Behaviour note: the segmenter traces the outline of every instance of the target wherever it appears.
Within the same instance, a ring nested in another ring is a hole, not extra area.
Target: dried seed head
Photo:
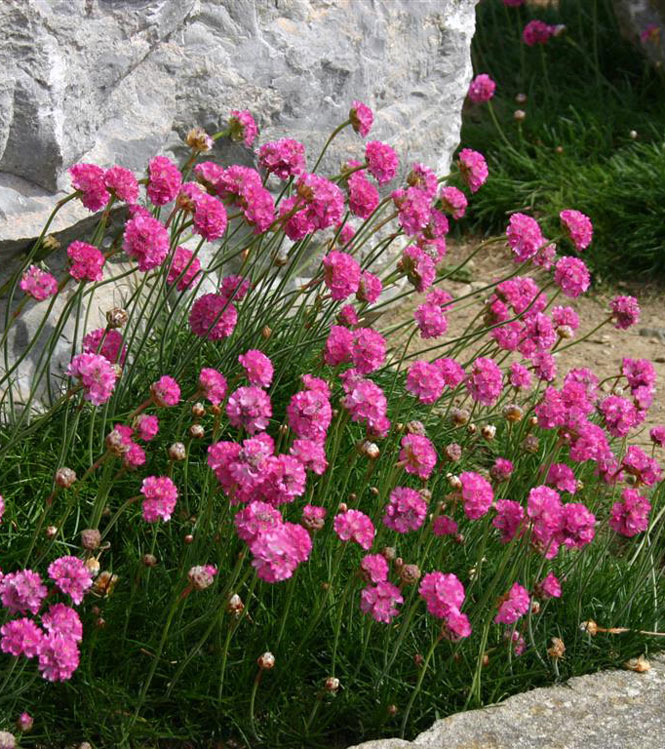
[[[426,432],[425,427],[421,421],[416,420],[412,420],[407,423],[405,428],[407,433],[421,436],[425,436]]]
[[[53,525],[49,525],[45,530],[45,534],[48,539],[54,539],[56,536],[58,532],[58,528],[57,527]]]
[[[197,126],[189,130],[186,136],[186,143],[193,150],[199,153],[204,153],[210,151],[214,144],[213,139],[201,127]]]
[[[155,567],[158,563],[157,558],[152,554],[148,553],[142,557],[142,561],[143,565],[150,568]]]
[[[346,503],[345,502],[341,502],[338,507],[338,511],[341,513],[343,513],[347,511],[348,509],[348,507]]]
[[[396,550],[394,547],[386,546],[381,551],[382,556],[388,561],[393,561],[396,557]]]
[[[560,325],[556,331],[558,336],[562,339],[572,339],[574,336],[574,332],[572,328],[567,325]]]
[[[185,544],[189,545],[194,542],[194,538],[192,534],[186,534],[183,539],[183,540]]]
[[[531,605],[531,614],[536,615],[540,613],[541,606],[539,602],[536,600],[532,600]]]
[[[422,498],[428,502],[431,501],[432,495],[430,490],[424,487],[417,492],[421,495]]]
[[[106,621],[103,617],[99,617],[95,620],[94,626],[98,629],[102,629],[106,627]]]
[[[192,438],[198,439],[202,439],[205,435],[205,431],[204,427],[200,424],[192,424],[189,428],[189,433]]]
[[[623,665],[628,669],[634,671],[638,673],[643,673],[647,672],[651,669],[651,665],[644,655],[641,655],[637,658],[633,658],[628,661]]]
[[[560,638],[556,637],[551,637],[551,646],[547,650],[547,654],[552,658],[556,660],[562,658],[566,650],[565,644]]]
[[[378,487],[373,486],[371,487],[370,488],[370,493],[374,496],[378,496],[380,492],[379,491]]]
[[[101,542],[101,535],[99,529],[86,529],[81,532],[81,544],[84,549],[91,551],[97,550]]]
[[[538,425],[538,420],[537,416],[531,416],[529,420],[530,425],[535,427],[536,426]]]
[[[209,566],[199,565],[191,567],[188,573],[188,578],[193,588],[198,591],[204,590],[212,585],[214,581],[214,575]]]
[[[414,584],[421,578],[421,570],[416,564],[405,564],[400,569],[400,581],[406,585]]]
[[[100,569],[100,565],[99,560],[95,557],[90,557],[83,562],[87,570],[94,576],[98,575]]]
[[[372,460],[376,460],[380,455],[380,450],[377,444],[372,442],[368,440],[363,440],[357,444],[356,448],[359,453]]]
[[[60,467],[55,474],[55,482],[58,487],[67,489],[71,487],[75,482],[77,478],[75,471],[67,467]]]
[[[244,609],[244,604],[242,600],[238,594],[232,594],[229,599],[227,603],[227,611],[235,617],[239,617],[243,613]]]
[[[455,475],[451,475],[447,477],[447,479],[450,487],[455,490],[460,490],[462,487],[462,483],[459,477]]]
[[[519,405],[515,404],[508,404],[504,407],[502,412],[504,417],[507,421],[511,423],[515,423],[519,422],[523,419],[524,413],[523,409]]]
[[[523,449],[527,452],[534,454],[538,452],[540,444],[539,438],[534,435],[527,435],[523,441],[522,444]]]
[[[108,571],[103,571],[98,575],[93,584],[91,591],[100,596],[107,596],[112,593],[118,580],[118,576]]]
[[[451,413],[451,418],[453,425],[457,426],[461,426],[467,424],[471,415],[467,409],[454,408]]]
[[[324,687],[325,691],[329,693],[336,694],[340,687],[340,682],[338,678],[333,676],[325,678]]]
[[[490,661],[489,655],[486,651],[483,655],[482,660],[482,666],[484,667],[488,666]]]
[[[261,333],[262,337],[266,340],[270,338],[272,334],[272,329],[267,325],[266,325],[262,328]]]
[[[168,451],[168,455],[171,460],[176,461],[183,461],[186,457],[186,449],[183,443],[177,442],[169,446]]]
[[[191,411],[192,415],[198,418],[205,416],[206,412],[205,404],[198,402],[192,405]]]
[[[487,441],[491,441],[495,438],[496,434],[496,426],[492,425],[484,425],[481,429],[481,434],[483,438]]]
[[[214,416],[218,416],[221,415],[222,411],[221,407],[218,405],[214,405],[214,404],[210,406],[210,411]]]
[[[595,621],[589,620],[584,622],[580,625],[580,629],[587,632],[589,635],[594,636],[598,633],[598,626]]]
[[[42,248],[48,252],[52,252],[57,250],[61,248],[61,242],[53,235],[48,235],[43,239],[42,244]]]
[[[271,652],[267,651],[260,656],[257,660],[258,665],[261,670],[269,670],[275,667],[275,656]]]
[[[12,733],[5,731],[0,731],[0,749],[13,749],[17,746],[15,737]]]
[[[474,435],[478,432],[477,427],[474,423],[470,423],[467,427],[467,431],[470,435]]]
[[[462,456],[462,447],[457,443],[451,443],[444,448],[444,455],[447,460],[452,462],[456,462],[460,460]]]
[[[128,314],[125,309],[118,307],[114,307],[106,312],[106,318],[109,329],[115,329],[123,327],[128,322]]]
[[[114,429],[105,437],[105,444],[109,452],[116,456],[123,456],[129,449],[130,445],[125,440],[122,434],[118,430]]]

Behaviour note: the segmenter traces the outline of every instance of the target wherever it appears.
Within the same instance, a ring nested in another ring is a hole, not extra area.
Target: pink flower
[[[49,577],[53,580],[58,588],[64,593],[70,596],[73,602],[77,605],[81,603],[86,592],[92,585],[92,577],[90,572],[82,560],[73,556],[65,556],[57,559],[49,565],[48,570]]]
[[[99,328],[88,333],[82,340],[84,353],[89,353],[100,354],[113,364],[117,363],[122,366],[126,360],[127,351],[122,334],[116,329]]]
[[[424,574],[419,587],[419,592],[426,602],[428,613],[437,618],[446,619],[454,612],[458,613],[464,601],[465,593],[464,587],[456,575],[451,573],[447,574],[437,571]]]
[[[588,216],[576,210],[568,209],[560,212],[559,215],[563,226],[578,251],[586,249],[592,241],[593,229],[592,223]]]
[[[32,297],[37,301],[42,301],[56,294],[58,289],[58,283],[54,276],[49,273],[42,270],[35,265],[31,265],[23,274],[19,285],[22,291]]]
[[[323,443],[312,439],[295,439],[289,451],[292,456],[298,459],[306,470],[310,470],[317,475],[322,475],[327,470],[328,464]]]
[[[266,143],[259,148],[258,159],[260,166],[270,173],[274,174],[281,180],[286,180],[290,177],[297,176],[306,170],[305,149],[304,145],[298,141],[291,139],[285,138],[277,141]]]
[[[497,482],[507,481],[513,473],[514,467],[513,463],[509,460],[504,458],[498,457],[491,468],[490,473],[492,479]]]
[[[433,363],[439,371],[444,380],[445,386],[451,388],[455,388],[463,382],[466,375],[464,369],[458,362],[451,358],[441,358],[434,361]]]
[[[209,293],[198,298],[192,306],[189,317],[190,328],[195,335],[201,338],[205,338],[211,341],[218,341],[229,337],[233,332],[237,322],[238,316],[236,307],[222,294]]]
[[[231,275],[223,278],[219,290],[220,295],[227,301],[240,302],[246,295],[250,288],[250,281],[238,275]]]
[[[504,600],[500,603],[498,612],[494,619],[496,623],[512,624],[522,617],[529,610],[530,604],[530,598],[527,590],[518,583],[515,583],[510,590]]]
[[[655,23],[650,23],[644,28],[640,34],[640,39],[642,43],[651,43],[658,44],[660,39],[661,28]]]
[[[260,388],[253,386],[245,386],[237,389],[230,396],[226,406],[226,412],[232,426],[243,427],[251,434],[266,429],[272,414],[272,408],[269,396]]]
[[[157,220],[153,218],[145,212],[139,212],[126,223],[123,241],[123,247],[126,253],[137,261],[139,270],[144,271],[149,271],[161,265],[167,257],[169,250],[169,234],[165,227]]]
[[[334,183],[315,174],[305,173],[299,176],[296,182],[296,195],[281,202],[280,217],[285,217],[293,213],[294,208],[299,208],[296,213],[286,220],[284,227],[287,236],[294,241],[298,241],[308,234],[318,230],[322,230],[336,225],[341,221],[344,211],[344,196],[340,188]]]
[[[562,539],[566,546],[576,548],[581,548],[591,542],[595,535],[595,516],[582,503],[569,503],[564,506]]]
[[[398,210],[398,220],[405,234],[412,237],[425,228],[430,220],[431,214],[431,196],[424,191],[417,187],[410,187],[405,190],[399,189],[392,192],[391,196],[395,206]]]
[[[472,81],[469,87],[468,94],[470,100],[475,103],[483,103],[489,101],[494,95],[496,88],[496,82],[488,75],[483,73],[476,76]]]
[[[640,414],[631,400],[615,395],[610,395],[601,402],[598,408],[604,419],[605,425],[609,433],[616,437],[625,437],[641,420]]]
[[[529,390],[532,384],[532,378],[530,372],[522,365],[515,361],[510,368],[509,380],[511,385],[517,389]]]
[[[113,166],[104,172],[104,183],[108,191],[118,199],[131,205],[136,204],[139,192],[139,186],[135,176],[131,171],[120,166]]]
[[[536,586],[536,591],[538,596],[546,599],[551,598],[560,598],[562,594],[561,584],[557,577],[551,572]]]
[[[81,193],[81,202],[87,209],[93,212],[99,211],[108,203],[109,197],[104,181],[104,170],[98,166],[92,164],[80,163],[69,168],[69,173],[71,177],[73,187]]]
[[[366,161],[368,170],[381,186],[382,185],[392,180],[396,175],[399,164],[399,160],[394,150],[387,144],[377,141],[371,141],[366,144],[365,153]]]
[[[625,488],[622,493],[622,501],[614,503],[611,509],[609,524],[614,531],[626,537],[632,537],[648,529],[651,505],[647,498],[641,495],[637,489]]]
[[[360,607],[363,612],[371,615],[375,621],[385,623],[390,623],[399,612],[396,604],[402,604],[404,599],[399,588],[392,584],[386,581],[382,581],[374,585],[369,585],[365,587],[361,593],[361,600]]]
[[[473,400],[481,403],[487,406],[493,405],[500,397],[502,390],[502,374],[500,369],[493,359],[484,357],[480,357],[474,360],[471,370],[466,379],[466,386]]]
[[[199,375],[198,384],[202,395],[214,405],[218,405],[224,400],[227,390],[227,384],[226,380],[222,374],[216,370],[211,368],[203,368]]]
[[[458,220],[464,217],[468,203],[467,199],[463,192],[454,186],[443,186],[439,196],[442,204],[443,210],[451,215],[453,219]]]
[[[353,215],[363,219],[369,218],[375,210],[380,201],[380,197],[377,187],[367,179],[365,175],[361,172],[354,172],[348,176],[347,184],[349,193],[348,202],[349,209]]]
[[[437,455],[433,445],[427,437],[414,434],[408,434],[402,438],[399,459],[400,463],[404,468],[407,473],[415,474],[424,480],[428,479],[433,471],[437,461]]]
[[[468,471],[460,474],[459,478],[462,485],[461,493],[464,504],[464,511],[468,518],[474,520],[479,518],[486,514],[492,505],[494,498],[493,490],[491,484],[484,478],[480,475],[474,472]]]
[[[409,281],[418,291],[423,292],[430,288],[434,281],[436,276],[436,270],[434,260],[419,247],[416,245],[410,245],[404,249],[397,268],[406,273]]]
[[[386,507],[383,523],[389,528],[399,533],[406,533],[416,530],[422,526],[427,513],[427,502],[420,493],[413,489],[404,487],[397,487],[391,491],[389,502]]]
[[[38,573],[28,570],[16,571],[0,577],[0,598],[2,605],[8,609],[10,614],[23,613],[37,614],[43,600],[47,594],[47,589],[43,584]]]
[[[534,257],[538,251],[546,242],[541,232],[541,230],[536,220],[522,213],[515,213],[511,215],[506,233],[508,239],[508,243],[513,251],[516,262],[522,263]]]
[[[552,309],[552,321],[556,329],[565,326],[572,332],[576,331],[579,327],[579,317],[576,311],[572,307],[566,306],[554,306]]]
[[[497,516],[492,520],[492,525],[496,528],[501,531],[501,543],[509,543],[522,529],[525,515],[523,508],[518,502],[511,500],[498,500],[496,503]]]
[[[181,392],[180,388],[176,380],[168,375],[164,375],[159,380],[152,384],[150,389],[152,398],[156,406],[161,407],[171,407],[176,405],[180,402]]]
[[[650,486],[660,481],[662,475],[660,467],[656,460],[648,457],[642,449],[636,446],[629,446],[622,460],[622,466],[624,470],[637,478],[639,482],[647,486]]]
[[[387,400],[381,388],[368,379],[359,378],[354,381],[352,385],[346,388],[347,394],[343,401],[344,407],[349,411],[353,422],[366,422],[369,431],[381,436],[387,433],[390,423],[387,418]]]
[[[282,523],[272,528],[258,533],[257,537],[250,543],[250,549],[254,557],[251,564],[257,571],[257,576],[266,582],[275,583],[290,578],[298,565],[308,559],[311,551],[312,545],[311,539],[306,529],[299,525],[288,523]]]
[[[169,159],[165,156],[158,156],[149,161],[148,174],[148,184],[146,190],[149,199],[155,206],[163,206],[173,201],[177,196],[182,183],[182,176],[177,166]]]
[[[193,219],[194,229],[195,233],[201,236],[208,241],[213,241],[223,236],[227,226],[227,214],[224,205],[217,199],[205,193],[201,193],[201,195],[196,198]]]
[[[610,302],[610,306],[616,329],[626,329],[638,323],[640,319],[640,308],[637,299],[631,296],[617,296]]]
[[[376,532],[371,520],[365,513],[352,509],[344,512],[340,513],[335,516],[333,525],[335,532],[342,541],[352,541],[359,544],[363,549],[368,550],[371,546]]]
[[[528,496],[527,505],[527,513],[533,524],[532,539],[545,550],[547,558],[555,557],[558,550],[559,541],[555,538],[563,528],[564,519],[563,506],[558,492],[546,486],[539,486],[531,489]]]
[[[132,443],[123,455],[123,463],[128,469],[133,470],[145,464],[147,456],[142,447],[135,443]]]
[[[134,425],[138,433],[140,439],[147,442],[152,440],[157,434],[159,430],[159,421],[157,416],[144,414],[140,414],[135,420]]]
[[[95,282],[102,280],[103,275],[102,270],[105,260],[103,253],[95,246],[79,241],[74,241],[69,246],[67,250],[67,254],[71,264],[69,271],[70,274],[75,280]]]
[[[269,456],[265,462],[256,491],[260,497],[270,504],[277,505],[293,502],[295,498],[303,494],[306,487],[306,473],[303,465],[295,456],[281,454],[276,456]]]
[[[351,361],[353,342],[353,333],[345,327],[332,325],[328,338],[327,338],[324,356],[324,361],[331,366],[337,366]]]
[[[505,5],[511,7],[518,7],[524,4],[525,0],[503,0],[504,4]]]
[[[260,501],[252,501],[247,507],[241,510],[235,515],[234,519],[237,535],[246,543],[250,544],[261,534],[282,524],[283,520],[281,513],[274,507],[270,504]]]
[[[379,300],[382,290],[382,284],[379,277],[367,271],[362,271],[356,295],[358,301],[369,304],[372,304]]]
[[[461,177],[473,193],[477,192],[487,179],[489,174],[486,162],[482,154],[469,148],[466,148],[461,150],[458,157],[458,163]]]
[[[424,361],[417,361],[410,366],[407,373],[406,382],[406,388],[408,392],[415,396],[424,404],[431,404],[440,398],[446,385],[444,377],[439,367],[435,364]]]
[[[349,118],[355,132],[359,133],[362,137],[366,137],[370,132],[374,118],[372,109],[358,100],[354,100],[350,109]]]
[[[167,278],[167,282],[170,286],[177,282],[177,289],[182,292],[189,287],[197,278],[200,272],[201,264],[198,258],[194,258],[194,253],[184,247],[178,246],[175,250],[171,261]]]
[[[229,121],[230,136],[233,141],[239,142],[243,142],[247,149],[251,147],[258,134],[258,128],[252,114],[247,110],[232,110],[230,114]]]
[[[409,186],[417,189],[427,195],[430,200],[434,198],[438,188],[438,183],[436,175],[433,170],[421,163],[414,163],[411,168],[405,180]]]
[[[143,479],[142,485],[140,490],[144,497],[142,504],[143,519],[147,522],[152,523],[158,522],[160,518],[165,522],[169,520],[175,508],[178,496],[177,488],[171,479],[165,476],[150,476]]]
[[[356,231],[355,227],[351,224],[347,222],[343,225],[339,231],[337,242],[338,246],[343,248],[350,243],[355,235]]]
[[[590,282],[590,274],[584,262],[580,259],[568,256],[564,256],[556,263],[554,277],[555,282],[562,290],[565,295],[574,298],[579,296],[589,288]]]
[[[649,434],[651,441],[656,445],[660,447],[665,447],[665,425],[659,425],[650,429]]]
[[[545,44],[554,33],[557,27],[545,23],[539,20],[532,20],[523,28],[522,39],[529,46],[533,46],[537,44]]]
[[[368,374],[378,369],[385,362],[386,348],[386,341],[382,335],[370,328],[360,328],[353,332],[353,341],[351,353],[352,362],[356,370],[361,374]]]
[[[79,666],[79,653],[77,644],[75,640],[54,632],[44,636],[41,641],[39,655],[39,670],[42,674],[43,678],[49,681],[64,681],[69,679]]]
[[[438,537],[448,535],[456,535],[458,532],[458,524],[454,519],[446,515],[435,517],[432,523],[432,531],[434,535]]]
[[[38,654],[42,639],[44,635],[43,631],[30,619],[23,617],[6,622],[0,629],[0,633],[2,636],[0,640],[0,650],[5,653],[17,657],[23,655],[28,658],[33,658]]]
[[[360,564],[361,574],[367,582],[377,583],[387,581],[389,572],[388,564],[385,558],[382,554],[365,555]]]
[[[98,406],[108,401],[112,394],[115,386],[117,375],[113,366],[103,355],[88,353],[82,353],[74,357],[68,366],[66,374],[72,377],[77,378],[84,391],[84,399]]]
[[[566,491],[571,494],[575,494],[577,490],[577,482],[574,474],[572,470],[568,465],[561,463],[550,465],[545,482],[561,492]]]
[[[419,329],[421,338],[426,339],[432,339],[440,337],[446,333],[448,326],[448,321],[440,306],[428,303],[425,303],[418,306],[414,313],[414,318]]]
[[[303,508],[302,517],[302,523],[304,527],[311,531],[316,531],[320,530],[324,527],[327,510],[323,507],[308,504]]]
[[[359,264],[351,255],[337,251],[332,251],[325,256],[322,262],[324,269],[324,281],[330,292],[333,300],[340,301],[345,299],[358,291],[361,277],[361,270]]]
[[[318,390],[307,389],[296,393],[291,399],[287,408],[287,416],[289,425],[298,437],[313,440],[320,442],[324,441],[332,419],[332,409],[326,393]]]
[[[271,360],[259,350],[252,349],[237,358],[244,369],[250,384],[265,388],[269,387],[273,379],[274,369]]]

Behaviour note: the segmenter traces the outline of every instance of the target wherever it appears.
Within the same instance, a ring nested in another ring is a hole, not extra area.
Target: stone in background
[[[613,0],[615,10],[624,34],[636,44],[654,66],[661,69],[665,61],[665,0]]]

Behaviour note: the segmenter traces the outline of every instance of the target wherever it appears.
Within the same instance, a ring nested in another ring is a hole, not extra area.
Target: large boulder
[[[639,46],[645,55],[655,67],[661,68],[665,62],[665,0],[613,0],[615,10],[624,35],[633,40],[635,44]]]

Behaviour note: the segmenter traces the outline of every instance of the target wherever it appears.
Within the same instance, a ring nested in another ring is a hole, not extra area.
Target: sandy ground
[[[609,302],[616,294],[630,294],[638,299],[642,310],[640,322],[631,329],[624,331],[617,330],[609,323],[586,340],[556,355],[558,375],[554,385],[560,385],[566,371],[578,367],[591,367],[601,379],[618,374],[623,357],[646,358],[654,362],[658,377],[656,394],[647,425],[665,423],[665,399],[662,394],[665,388],[665,289],[644,284],[626,283],[611,287],[599,286],[578,299],[569,299],[560,294],[555,303],[574,307],[580,318],[580,327],[575,336],[579,339],[609,316]],[[515,270],[509,250],[502,243],[480,250],[465,268],[465,278],[455,281],[447,280],[440,286],[457,298],[505,277]],[[424,341],[415,335],[409,345],[410,353],[430,347],[434,343],[443,343],[461,335],[470,321],[482,307],[492,290],[486,290],[460,303],[464,308],[448,314],[449,327],[446,335],[438,341]],[[379,327],[385,328],[411,318],[415,307],[424,301],[424,295],[416,293],[384,314]],[[455,267],[468,257],[477,245],[472,243],[450,245],[444,264],[448,268]],[[441,353],[429,352],[422,357],[428,359],[446,355],[444,349]],[[542,286],[547,280],[547,276],[532,274]],[[459,359],[468,360],[474,348],[470,347]],[[407,339],[412,328],[399,332],[403,340]]]

